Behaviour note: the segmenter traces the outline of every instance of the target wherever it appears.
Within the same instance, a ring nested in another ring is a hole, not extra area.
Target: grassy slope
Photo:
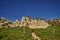
[[[35,34],[37,35],[43,40],[60,40],[60,26],[51,26],[53,27],[49,27],[45,29],[30,29],[26,27],[20,28],[19,27],[13,28],[7,28],[9,29],[5,28],[0,28],[0,40],[34,40],[31,34],[33,32],[37,33]]]

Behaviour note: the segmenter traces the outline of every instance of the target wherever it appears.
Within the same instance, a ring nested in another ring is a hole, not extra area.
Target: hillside
[[[40,29],[42,28],[38,29],[31,29],[27,27],[22,27],[24,28],[17,27],[13,28],[9,27],[8,29],[4,27],[5,28],[0,28],[0,40],[37,40],[33,38],[31,33],[33,32],[38,36],[40,36],[38,37],[42,40],[60,40],[60,26],[51,26],[45,29]]]
[[[0,18],[0,40],[60,40],[60,18],[49,20],[47,21],[43,19],[39,18],[33,19],[29,17],[22,17],[22,19],[21,20],[17,20],[14,22],[11,21],[4,18]]]

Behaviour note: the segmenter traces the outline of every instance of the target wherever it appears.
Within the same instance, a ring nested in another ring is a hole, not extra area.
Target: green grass
[[[37,36],[38,35],[41,39],[42,40],[60,40],[60,26],[53,26],[49,27],[45,29],[40,29],[42,28],[38,29],[31,29],[27,27],[21,27],[23,28],[18,27],[12,28],[0,28],[0,40],[34,40],[31,34],[33,32],[35,32]]]

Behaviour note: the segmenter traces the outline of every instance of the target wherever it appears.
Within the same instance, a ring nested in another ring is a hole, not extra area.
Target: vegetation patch
[[[32,36],[31,34],[32,32],[37,33],[35,34],[41,38],[41,40],[60,40],[60,26],[51,26],[49,27],[44,29],[38,28],[40,29],[31,29],[27,27],[20,27],[22,28],[18,27],[12,28],[11,27],[7,28],[3,27],[5,28],[0,28],[0,40],[35,40]]]

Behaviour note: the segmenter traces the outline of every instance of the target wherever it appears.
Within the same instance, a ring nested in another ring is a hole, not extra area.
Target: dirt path
[[[35,39],[41,40],[33,31],[32,33],[32,37]]]

